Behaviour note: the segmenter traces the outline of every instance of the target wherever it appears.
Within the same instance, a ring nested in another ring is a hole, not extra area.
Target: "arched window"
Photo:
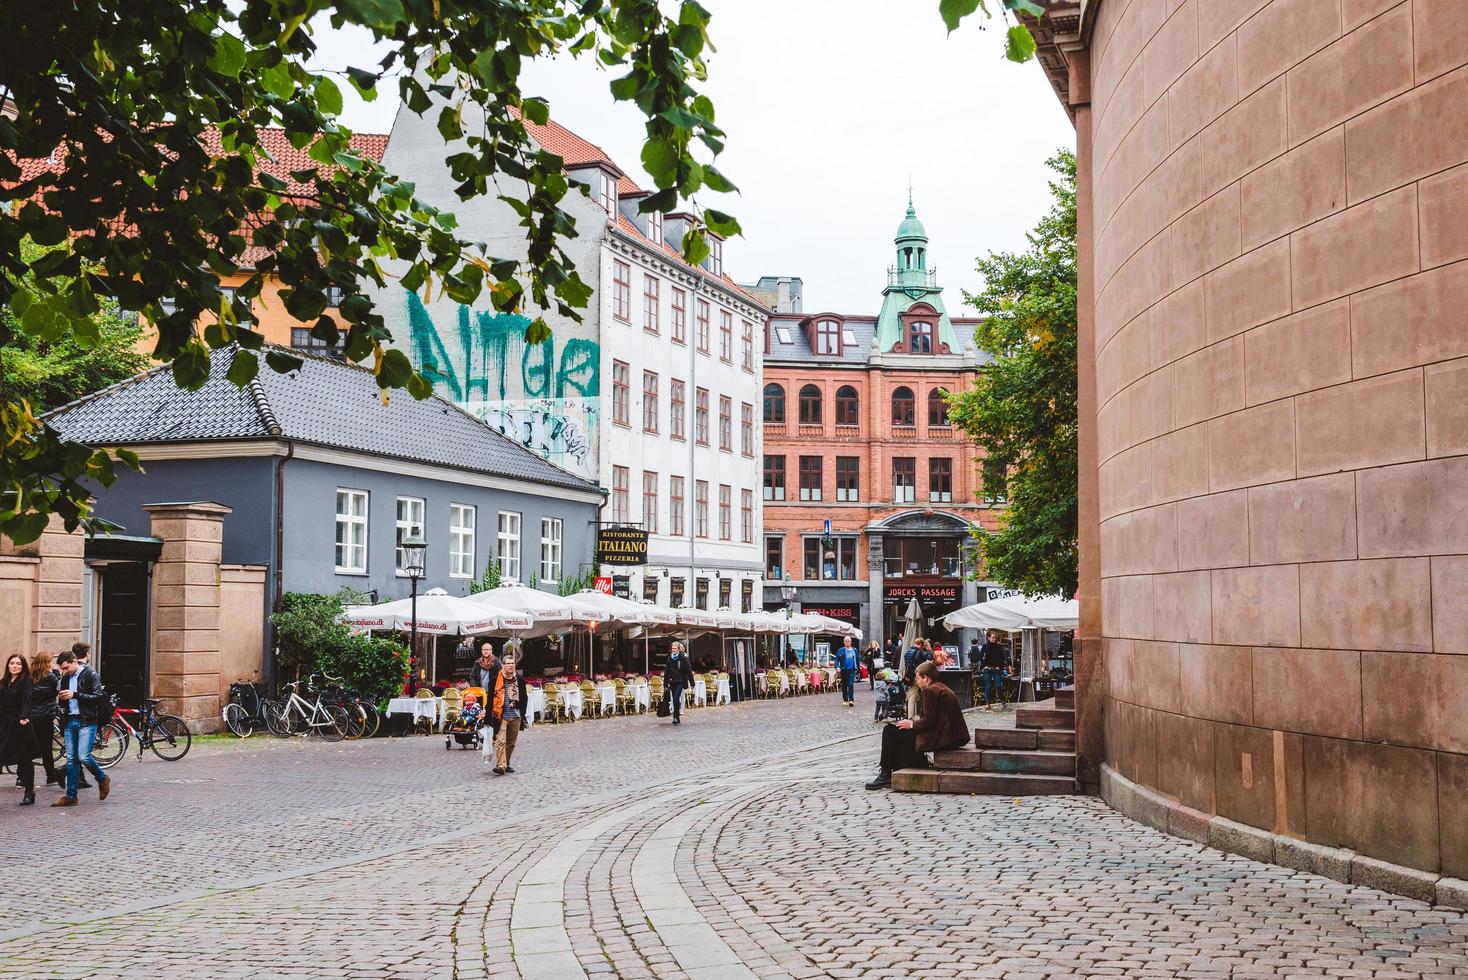
[[[925,321],[912,321],[909,325],[909,352],[917,354],[930,354],[933,350],[933,323]]]
[[[915,398],[912,390],[905,386],[900,386],[892,392],[892,421],[895,426],[913,426],[915,422]]]
[[[844,385],[837,390],[835,398],[835,408],[836,416],[835,421],[836,425],[855,426],[859,424],[859,399],[856,389],[849,385]]]
[[[948,406],[945,389],[939,388],[932,388],[928,396],[928,426],[933,427],[947,427],[951,425],[948,414]]]
[[[803,425],[822,425],[822,395],[820,389],[814,385],[806,385],[799,390],[799,423]]]
[[[764,423],[784,423],[786,419],[785,391],[779,384],[771,383],[765,386],[763,390],[763,407]]]

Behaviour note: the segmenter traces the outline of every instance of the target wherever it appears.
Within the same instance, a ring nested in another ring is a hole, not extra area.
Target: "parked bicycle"
[[[321,699],[324,704],[341,706],[346,713],[349,723],[349,727],[345,737],[350,740],[374,737],[381,723],[381,718],[375,706],[360,697],[345,690],[343,678],[321,675],[324,682],[324,688]]]
[[[156,710],[162,699],[145,699],[142,709],[128,709],[117,707],[114,700],[112,719],[108,725],[99,727],[98,735],[93,747],[93,756],[102,768],[108,768],[122,758],[135,738],[138,745],[138,758],[141,760],[144,749],[151,749],[157,757],[166,761],[176,761],[184,757],[191,747],[192,733],[185,720],[175,715],[160,713]]]
[[[327,741],[337,742],[345,738],[351,724],[346,711],[341,705],[323,701],[320,691],[321,686],[316,683],[317,675],[312,675],[304,685],[299,681],[285,685],[286,697],[279,702],[271,702],[264,708],[267,727],[273,736],[284,739],[296,734],[307,735],[314,731]],[[314,695],[315,701],[307,701],[298,691],[303,686]]]
[[[263,693],[263,685],[253,683],[242,680],[230,685],[230,700],[223,710],[223,720],[231,732],[242,738],[248,738],[254,731],[266,728],[265,708],[267,701]]]

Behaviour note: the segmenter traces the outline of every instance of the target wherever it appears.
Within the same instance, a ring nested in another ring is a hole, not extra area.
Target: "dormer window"
[[[827,319],[817,321],[815,336],[815,348],[818,355],[840,356],[841,351],[841,326],[838,321]]]
[[[617,198],[617,181],[615,177],[604,171],[600,171],[598,175],[599,179],[599,189],[597,197],[598,202],[609,215],[615,217],[618,209]]]
[[[909,341],[908,348],[910,353],[919,354],[931,354],[933,350],[933,323],[926,321],[916,320],[909,323]]]
[[[705,261],[704,266],[713,276],[723,276],[722,251],[722,240],[711,235],[707,237],[710,249],[708,257]]]
[[[652,243],[656,245],[662,245],[664,242],[663,227],[663,214],[658,211],[653,211],[648,213],[647,217],[648,221],[648,236]]]

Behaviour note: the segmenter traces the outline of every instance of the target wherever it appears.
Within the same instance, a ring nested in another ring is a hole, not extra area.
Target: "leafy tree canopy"
[[[1028,235],[1029,248],[1019,253],[993,253],[976,264],[986,283],[979,294],[965,293],[965,300],[987,318],[976,332],[976,344],[996,358],[982,370],[974,389],[950,396],[953,422],[978,443],[985,455],[981,463],[986,496],[1008,500],[998,533],[979,533],[978,546],[991,577],[1008,587],[1034,594],[1072,595],[1077,587],[1077,478],[1076,163],[1074,153],[1066,149],[1046,162],[1059,176],[1051,184],[1052,207]]]

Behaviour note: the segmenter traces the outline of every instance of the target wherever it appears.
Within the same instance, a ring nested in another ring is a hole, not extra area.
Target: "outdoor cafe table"
[[[615,686],[610,682],[603,682],[596,687],[599,696],[598,713],[602,714],[615,713],[616,707],[616,693]]]
[[[717,688],[715,704],[727,704],[731,702],[730,683],[728,677],[720,677],[717,681]]]
[[[441,727],[446,711],[444,699],[438,698],[424,698],[401,697],[390,699],[387,706],[387,715],[411,715],[410,725],[415,725],[419,719],[428,721],[431,727]]]
[[[560,688],[560,694],[563,714],[567,714],[578,720],[581,718],[584,708],[584,701],[582,692],[578,686],[568,684]]]
[[[538,717],[544,720],[545,704],[544,692],[540,686],[528,686],[527,691],[527,703],[524,720],[525,727],[529,727],[534,719]]]
[[[626,683],[625,687],[633,696],[634,711],[647,711],[650,707],[650,688],[646,681],[638,683]]]
[[[707,690],[706,683],[701,677],[697,677],[694,682],[692,696],[694,705],[707,705]]]

